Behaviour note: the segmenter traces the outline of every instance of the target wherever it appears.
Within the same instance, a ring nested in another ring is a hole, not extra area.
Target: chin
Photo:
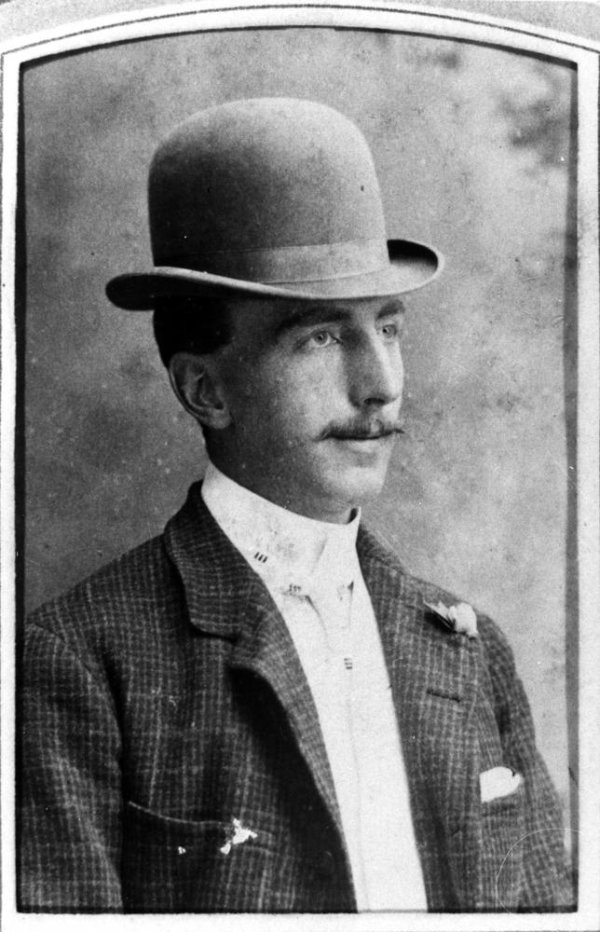
[[[332,481],[330,490],[338,502],[351,507],[358,506],[370,502],[381,494],[386,476],[387,470],[387,466],[378,470],[354,469],[351,474],[343,477],[338,474]]]

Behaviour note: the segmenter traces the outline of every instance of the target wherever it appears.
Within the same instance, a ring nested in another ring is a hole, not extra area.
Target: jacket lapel
[[[247,603],[245,623],[234,651],[230,665],[234,669],[247,669],[261,677],[269,684],[285,711],[298,747],[312,776],[314,783],[333,819],[341,838],[343,838],[341,820],[333,780],[314,701],[294,645],[284,620],[258,578]]]
[[[480,642],[438,627],[424,606],[428,586],[403,573],[399,563],[366,532],[361,530],[357,544],[363,573],[380,629],[400,732],[411,797],[414,825],[421,854],[430,908],[474,908],[477,902],[479,851],[479,759],[476,706]],[[431,586],[433,601],[441,594]]]
[[[315,784],[343,841],[341,821],[332,776],[313,698],[287,626],[262,582],[212,518],[200,495],[200,483],[191,487],[186,505],[167,525],[165,536],[167,550],[183,581],[191,623],[204,632],[231,640],[233,644],[229,665],[231,669],[245,669],[259,676],[268,683],[286,713],[291,730]]]
[[[420,848],[429,908],[476,908],[479,858],[479,766],[476,707],[479,641],[439,629],[427,615],[422,598],[435,601],[440,592],[406,575],[395,558],[362,528],[357,543],[362,570],[380,629],[400,731],[417,839]],[[167,526],[164,539],[167,550],[183,581],[191,623],[202,631],[232,641],[230,668],[250,670],[268,683],[286,713],[294,738],[345,848],[339,808],[314,701],[287,627],[262,582],[214,521],[201,499],[199,483],[191,488],[186,504]]]

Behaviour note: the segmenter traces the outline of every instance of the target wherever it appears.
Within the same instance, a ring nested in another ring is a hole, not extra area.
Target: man
[[[403,375],[399,339],[404,309],[399,297],[433,280],[442,263],[433,248],[386,237],[379,189],[367,143],[354,125],[328,107],[305,101],[261,99],[229,103],[194,115],[161,144],[151,165],[149,198],[154,267],[150,272],[120,276],[108,284],[109,297],[123,309],[153,309],[156,339],[177,397],[203,428],[210,463],[206,475],[160,537],[141,546],[33,615],[27,628],[24,674],[20,906],[27,910],[230,911],[478,910],[559,909],[570,905],[559,804],[535,745],[529,708],[505,639],[491,621],[430,584],[414,579],[360,524],[360,504],[381,490],[398,427]]]

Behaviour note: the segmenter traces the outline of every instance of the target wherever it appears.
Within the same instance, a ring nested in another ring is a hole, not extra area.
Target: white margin
[[[579,764],[580,902],[582,910],[598,907],[600,866],[600,807],[599,803],[600,769],[598,755],[600,744],[600,679],[597,647],[600,600],[598,542],[600,538],[600,468],[599,459],[600,437],[600,383],[599,379],[600,315],[600,297],[598,287],[600,273],[598,223],[598,101],[594,93],[599,81],[599,62],[591,59],[579,67],[578,119],[579,124],[578,197],[578,267],[579,271],[577,460],[578,490],[577,519],[578,530],[579,598]]]
[[[104,36],[104,30],[112,28],[143,27],[136,36],[159,35],[169,31],[164,24],[170,24],[176,33],[200,29],[223,28],[223,23],[212,28],[207,22],[201,25],[195,20],[231,14],[239,18],[235,24],[228,24],[224,28],[243,28],[250,24],[240,21],[244,14],[256,15],[263,21],[252,25],[272,25],[283,16],[286,25],[328,25],[331,15],[339,25],[339,13],[346,17],[365,12],[371,19],[389,15],[405,17],[405,26],[395,27],[409,32],[425,31],[429,35],[442,35],[451,38],[475,38],[470,31],[490,28],[498,45],[525,49],[528,37],[554,43],[563,50],[570,45],[572,54],[579,49],[600,52],[600,42],[515,20],[501,19],[473,11],[398,2],[393,0],[312,0],[234,0],[188,0],[182,2],[144,8],[138,7],[118,13],[102,14],[32,33],[27,36],[0,42],[0,54],[22,49],[28,51],[28,59],[52,51],[47,44],[55,40],[64,41],[73,38],[77,48],[84,48],[89,44],[106,43],[114,40]],[[35,53],[34,46],[46,45],[43,52]],[[447,31],[449,22],[455,27],[452,34]],[[380,21],[377,28],[387,28]],[[546,54],[555,54],[549,48]],[[491,34],[487,41],[493,41]]]
[[[2,76],[2,173],[1,177],[2,235],[0,249],[1,372],[0,395],[0,706],[0,733],[2,741],[0,815],[1,826],[2,918],[15,908],[14,885],[14,811],[15,805],[14,774],[15,718],[14,712],[15,678],[15,618],[16,606],[15,495],[16,372],[17,366],[15,312],[16,224],[17,189],[18,114],[19,70],[8,67]]]

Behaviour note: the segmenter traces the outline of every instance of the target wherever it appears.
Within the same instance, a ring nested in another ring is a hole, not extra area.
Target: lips
[[[362,419],[353,421],[341,422],[332,422],[325,428],[319,438],[321,440],[333,440],[353,442],[364,442],[375,441],[391,437],[405,432],[398,421],[381,418],[377,418],[367,421]]]
[[[404,433],[403,429],[398,425],[378,424],[375,428],[365,429],[349,429],[334,428],[327,433],[326,437],[341,440],[347,440],[368,441],[391,437],[397,434]]]
[[[374,433],[348,434],[332,434],[333,439],[355,441],[370,441],[392,436],[395,431],[381,431]]]

